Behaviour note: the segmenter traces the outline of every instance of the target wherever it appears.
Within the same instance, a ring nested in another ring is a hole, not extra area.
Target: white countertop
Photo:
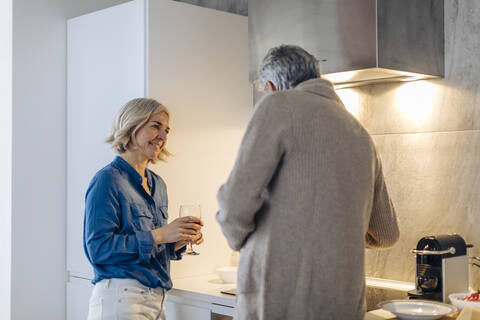
[[[236,287],[236,283],[225,283],[215,274],[210,274],[206,275],[180,278],[172,278],[173,288],[169,291],[169,295],[185,299],[191,299],[199,301],[231,307],[235,307],[235,296],[221,293],[219,292],[223,290],[228,290]]]
[[[415,289],[415,284],[412,282],[408,282],[386,279],[370,277],[366,277],[366,286],[368,287],[393,290],[407,292]]]
[[[215,273],[206,275],[178,278],[173,278],[173,288],[169,292],[169,296],[171,296],[184,301],[196,301],[202,303],[234,308],[236,299],[233,295],[222,294],[220,291],[224,290],[228,290],[236,287],[236,283],[224,283]],[[367,277],[366,280],[367,286],[381,288],[391,289],[403,291],[411,290],[415,286],[411,283]],[[366,319],[369,319],[367,315],[371,313],[378,316],[378,311],[374,312],[367,312]]]

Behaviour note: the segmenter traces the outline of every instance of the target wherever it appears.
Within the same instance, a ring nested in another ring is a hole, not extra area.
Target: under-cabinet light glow
[[[345,88],[356,87],[380,83],[401,82],[405,82],[425,79],[436,78],[437,76],[415,73],[383,68],[365,68],[367,69],[362,69],[350,71],[323,74],[322,77],[332,82],[336,90]]]
[[[420,125],[426,122],[431,115],[434,107],[435,99],[435,85],[427,81],[417,81],[413,82],[409,82],[404,84],[395,90],[395,106],[400,114],[407,120]]]
[[[360,115],[360,105],[358,92],[354,89],[343,89],[336,92],[338,96],[339,96],[346,108],[355,118],[359,119]]]

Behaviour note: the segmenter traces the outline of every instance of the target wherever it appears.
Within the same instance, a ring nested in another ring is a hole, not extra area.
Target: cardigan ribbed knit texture
[[[330,82],[322,79],[313,79],[302,83],[294,89],[268,94],[257,103],[242,141],[234,167],[227,181],[218,192],[219,211],[216,217],[230,246],[235,250],[241,250],[238,275],[237,302],[235,320],[307,319],[362,320],[365,310],[364,248],[388,248],[397,241],[399,234],[396,215],[385,184],[381,164],[370,136],[360,123],[347,111],[334,91]]]

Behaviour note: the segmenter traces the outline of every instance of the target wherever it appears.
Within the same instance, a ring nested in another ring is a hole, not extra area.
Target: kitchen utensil
[[[224,290],[219,291],[224,294],[226,294],[236,296],[236,288],[231,288],[233,289]]]

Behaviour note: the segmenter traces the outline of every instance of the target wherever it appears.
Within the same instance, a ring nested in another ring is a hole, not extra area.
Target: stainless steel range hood
[[[300,45],[320,59],[323,76],[333,82],[337,88],[351,87],[386,82],[416,80],[444,76],[444,0],[249,0],[249,37],[250,81],[256,80],[258,66],[269,48],[282,44],[293,44]]]

